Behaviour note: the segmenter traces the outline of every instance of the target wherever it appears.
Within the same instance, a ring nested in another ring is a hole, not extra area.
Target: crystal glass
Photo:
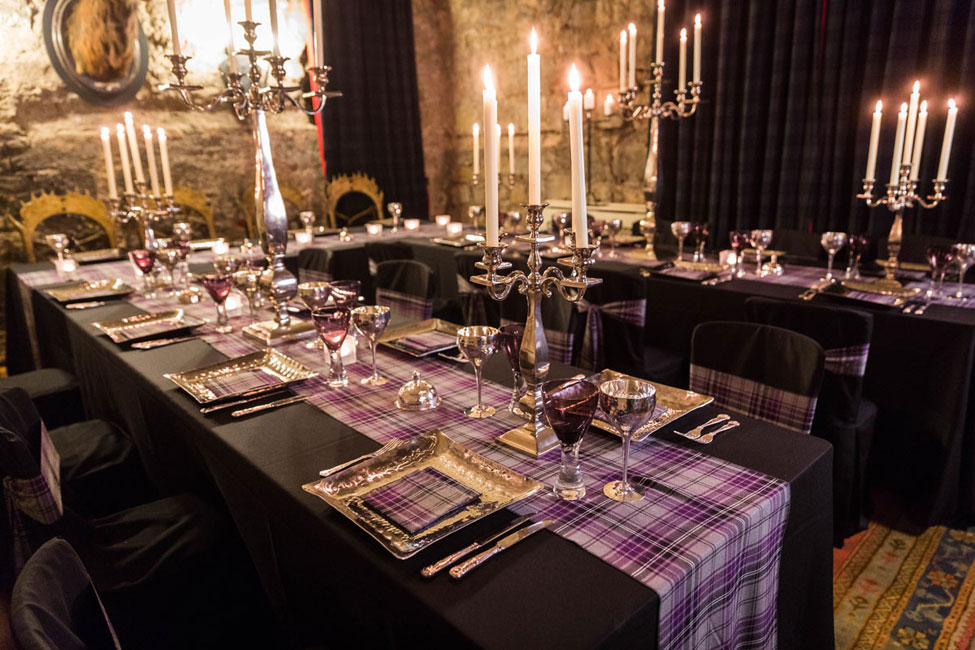
[[[622,228],[622,221],[619,219],[610,219],[605,222],[605,226],[604,228],[608,235],[610,246],[610,253],[608,257],[617,257],[617,253],[616,250],[618,246],[617,237]]]
[[[828,254],[827,272],[823,280],[830,283],[835,282],[836,278],[833,275],[832,271],[835,254],[845,246],[848,240],[847,233],[828,231],[821,234],[821,244]]]
[[[853,234],[848,237],[849,253],[849,258],[848,265],[845,272],[845,278],[859,280],[861,277],[859,270],[859,264],[868,243],[867,235],[863,234]]]
[[[310,312],[315,310],[320,309],[335,303],[330,303],[331,291],[331,285],[327,282],[315,281],[317,282],[303,282],[298,285],[298,296],[309,310]],[[305,349],[321,349],[323,345],[321,340],[316,339],[305,344]]]
[[[568,226],[571,220],[568,213],[562,212],[564,213],[552,214],[552,232],[556,237],[555,247],[557,250],[565,248],[565,242]]]
[[[233,329],[229,322],[225,306],[225,302],[233,285],[233,281],[230,275],[218,273],[204,274],[201,279],[203,285],[216,305],[218,317],[217,322],[216,331],[222,333],[229,333]]]
[[[331,306],[312,310],[312,317],[320,338],[324,346],[329,363],[328,385],[333,388],[348,386],[348,377],[343,365],[340,350],[348,334],[351,316],[349,309],[336,306]]]
[[[377,370],[376,355],[378,340],[386,329],[391,315],[389,307],[372,305],[356,307],[351,312],[351,318],[356,330],[364,336],[369,341],[372,359],[372,375],[359,381],[364,385],[378,386],[387,383],[388,379],[379,375]]]
[[[256,300],[259,293],[260,285],[261,271],[245,267],[234,273],[233,278],[235,287],[243,293],[247,299],[252,324],[258,322],[257,309],[257,304]]]
[[[964,294],[963,290],[965,274],[968,269],[975,261],[975,244],[957,243],[954,248],[956,263],[959,271],[958,278],[958,288],[954,294],[954,298],[959,299],[964,299]]]
[[[457,341],[458,347],[470,361],[474,369],[477,388],[477,405],[465,409],[464,413],[469,417],[481,419],[493,416],[496,411],[494,407],[482,404],[482,371],[484,362],[493,355],[497,347],[498,329],[487,326],[471,326],[460,328],[457,332]]]
[[[398,230],[399,220],[403,211],[402,204],[398,202],[391,202],[387,204],[387,209],[391,216],[392,220],[392,232],[397,232]]]
[[[613,481],[605,485],[603,491],[605,495],[614,500],[624,502],[641,500],[644,496],[628,480],[628,469],[630,442],[633,432],[645,425],[651,419],[656,403],[656,389],[648,382],[633,378],[608,380],[599,386],[599,406],[601,410],[618,431],[622,439],[623,456],[622,467],[622,477],[620,481]]]
[[[177,294],[176,283],[176,270],[178,266],[183,258],[182,248],[175,242],[171,240],[157,240],[157,252],[158,258],[162,265],[166,268],[169,279],[170,288],[169,295],[173,296]]]
[[[57,256],[58,262],[63,262],[64,257],[64,253],[70,245],[70,239],[69,235],[61,233],[53,233],[45,236],[45,243],[54,251]]]
[[[733,273],[734,277],[743,277],[745,273],[743,261],[743,253],[744,249],[750,242],[749,232],[742,230],[734,230],[729,233],[730,244],[735,254],[735,265]]]
[[[144,285],[143,297],[150,299],[155,297],[150,278],[151,273],[156,261],[156,251],[149,249],[133,249],[128,252],[130,260],[142,274]]]
[[[215,256],[213,261],[215,272],[224,275],[231,275],[237,271],[241,265],[241,259],[239,256],[226,254],[228,255],[223,255]]]
[[[249,239],[244,239],[240,246],[240,255],[241,263],[256,269],[264,269],[267,265],[267,259],[260,244]]]
[[[337,306],[351,309],[357,306],[361,292],[361,282],[358,280],[337,280],[329,283],[332,298]]]
[[[567,500],[575,500],[583,498],[586,492],[578,457],[582,439],[590,425],[599,402],[599,389],[588,381],[576,379],[545,381],[542,385],[542,399],[544,415],[560,441],[561,453],[561,464],[559,474],[553,490],[557,497]]]
[[[771,244],[773,232],[772,230],[758,229],[749,231],[749,242],[756,251],[757,262],[756,271],[756,275],[763,276],[762,263],[764,250]]]
[[[935,245],[937,246],[929,246],[926,250],[927,259],[932,271],[931,283],[926,293],[928,299],[939,299],[943,297],[942,288],[945,274],[949,266],[955,259],[955,252],[953,246]]]
[[[685,238],[691,233],[693,226],[691,222],[685,221],[676,221],[671,224],[671,230],[673,234],[678,240],[678,249],[677,260],[683,260],[683,250]]]
[[[518,211],[512,211],[507,213],[506,218],[506,224],[510,231],[511,232],[519,232],[523,217],[522,213]]]
[[[510,324],[499,327],[498,345],[503,351],[511,366],[513,377],[513,387],[511,400],[507,408],[509,412],[518,415],[525,415],[519,406],[520,400],[528,390],[522,374],[520,364],[520,350],[525,329],[523,324]]]
[[[299,218],[304,227],[305,231],[311,236],[313,236],[313,227],[317,217],[313,211],[301,211],[299,214]]]
[[[695,246],[693,254],[693,261],[699,262],[704,260],[704,250],[709,234],[709,227],[707,223],[703,222],[698,222],[693,224],[691,235]]]

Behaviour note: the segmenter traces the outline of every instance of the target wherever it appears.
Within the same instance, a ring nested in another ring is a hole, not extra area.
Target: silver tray
[[[113,260],[123,259],[124,255],[121,249],[117,248],[109,248],[78,252],[73,254],[73,258],[80,264],[87,264]]]
[[[656,417],[634,433],[631,439],[636,442],[643,441],[654,432],[689,413],[711,403],[714,398],[691,391],[677,388],[654,382],[649,382],[656,388],[657,404],[667,409],[664,413]],[[586,378],[597,385],[609,380],[623,378],[632,378],[631,376],[611,370],[605,369],[599,373]],[[605,419],[601,411],[597,411],[592,423],[593,426],[607,432],[618,435],[616,428]]]
[[[481,235],[468,233],[457,238],[433,237],[432,241],[437,244],[460,248],[472,246],[484,241],[484,237]]]
[[[74,284],[45,290],[49,295],[59,302],[64,303],[95,300],[109,298],[127,296],[133,292],[134,288],[125,283],[121,278],[112,280],[103,280]]]
[[[296,361],[272,348],[270,348],[197,369],[176,373],[169,373],[164,375],[196,399],[201,405],[224,399],[254,395],[270,391],[317,376],[318,374]],[[235,374],[244,374],[255,370],[264,372],[272,377],[275,381],[255,387],[246,388],[236,392],[218,395],[207,386],[206,381],[217,379],[225,380],[232,379]]]
[[[185,314],[182,309],[142,314],[111,321],[99,321],[91,324],[101,331],[116,343],[128,343],[165,334],[170,334],[195,328],[205,323],[203,319]]]
[[[430,319],[422,321],[411,323],[388,329],[379,340],[378,343],[417,358],[421,358],[456,347],[456,335],[461,326],[441,319]],[[408,336],[413,336],[434,331],[442,332],[453,336],[455,340],[453,344],[420,352],[397,341]]]
[[[397,558],[405,559],[473,522],[534,494],[543,488],[542,484],[470,450],[451,439],[441,431],[434,430],[399,440],[380,454],[321,480],[303,485],[304,490],[319,497],[372,536]],[[372,491],[415,471],[431,466],[463,485],[480,493],[476,500],[416,534],[410,534],[376,511],[363,504],[362,499]]]

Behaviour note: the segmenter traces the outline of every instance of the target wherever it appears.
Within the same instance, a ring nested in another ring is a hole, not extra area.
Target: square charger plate
[[[275,390],[319,375],[291,358],[272,348],[263,350],[223,361],[219,363],[192,370],[175,373],[168,373],[164,375],[192,396],[199,404],[207,404],[225,399],[250,396]],[[231,378],[235,374],[247,373],[255,370],[262,370],[279,381],[269,384],[240,391],[232,394],[216,395],[205,383],[210,380]]]
[[[665,407],[667,410],[633,433],[631,440],[635,442],[642,442],[654,432],[675,421],[687,414],[712,402],[714,398],[688,390],[677,388],[655,382],[647,381],[655,387],[658,407]],[[598,386],[603,382],[615,379],[637,379],[631,376],[608,369],[605,369],[594,375],[585,378]],[[598,410],[591,424],[600,430],[619,436],[616,428],[606,420],[604,414]]]
[[[160,312],[140,314],[112,321],[99,321],[91,324],[108,336],[113,342],[121,344],[134,342],[145,339],[189,330],[204,324],[205,320],[194,316],[185,314],[182,310],[169,310]]]
[[[456,335],[461,326],[444,320],[434,318],[412,323],[410,323],[387,329],[378,342],[380,344],[417,358],[421,358],[456,347]],[[440,332],[453,336],[455,340],[453,344],[428,350],[424,352],[419,352],[398,342],[399,339],[409,336],[413,336],[434,331]]]
[[[103,299],[124,297],[134,292],[134,288],[127,284],[121,278],[76,283],[47,289],[46,293],[61,303],[67,303]]]
[[[398,559],[405,559],[473,522],[534,494],[544,488],[542,484],[468,449],[439,430],[433,430],[401,439],[382,453],[328,477],[302,486],[304,490],[319,497],[369,534]],[[416,534],[410,534],[363,502],[363,498],[373,491],[413,472],[428,467],[433,468],[480,494],[474,501]]]

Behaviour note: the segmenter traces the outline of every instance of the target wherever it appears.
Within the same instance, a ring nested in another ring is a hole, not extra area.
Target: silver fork
[[[737,421],[730,421],[719,428],[708,433],[702,436],[698,441],[703,444],[710,444],[716,435],[728,431],[737,427],[741,424]]]
[[[392,448],[399,440],[397,439],[392,439],[376,451],[368,453],[330,468],[323,470],[319,472],[320,477],[327,477],[338,472],[375,456],[379,455]]]
[[[699,426],[694,428],[687,432],[674,431],[678,434],[692,440],[700,438],[705,428],[722,423],[730,419],[731,416],[727,414],[719,414],[710,420]]]

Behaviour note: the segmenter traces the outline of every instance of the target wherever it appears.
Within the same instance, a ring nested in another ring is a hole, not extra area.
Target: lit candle
[[[281,56],[279,45],[278,17],[277,12],[277,4],[276,0],[269,0],[269,9],[270,25],[272,33],[273,43],[272,49],[273,51],[273,56],[277,57]]]
[[[500,154],[501,144],[502,130],[500,124],[496,124],[496,133],[497,137],[494,143],[495,146],[494,151],[496,167],[500,175]]]
[[[323,7],[324,2],[320,0],[312,0],[314,32],[313,35],[314,43],[315,65],[320,67],[324,65],[324,55],[325,37],[323,23]]]
[[[476,176],[479,172],[479,159],[480,155],[479,142],[479,124],[474,122],[472,131],[473,135],[473,174]]]
[[[122,168],[125,191],[128,194],[134,194],[134,190],[127,150],[126,136],[124,126],[119,122],[116,127],[116,131],[117,139],[120,150],[120,164]]]
[[[613,98],[611,94],[607,94],[604,103],[603,108],[605,116],[611,116],[613,111],[613,106],[614,102]]]
[[[132,159],[132,163],[136,180],[140,183],[144,183],[145,179],[140,152],[136,138],[132,114],[129,112],[125,112],[124,117],[126,132],[130,148]]]
[[[509,168],[509,175],[515,175],[514,143],[513,140],[515,132],[515,127],[513,123],[508,123],[508,146]]]
[[[252,4],[252,0],[245,0],[244,4],[245,6],[245,20],[248,22],[253,22]]]
[[[463,231],[463,224],[459,222],[451,222],[446,225],[446,233],[449,238],[458,238],[462,235]]]
[[[569,75],[570,90],[568,94],[568,101],[570,144],[571,170],[572,227],[577,247],[588,247],[588,224],[586,210],[586,180],[584,175],[583,124],[582,118],[583,102],[582,94],[579,90],[580,86],[580,78],[576,65],[572,64]]]
[[[684,91],[686,83],[686,67],[687,45],[687,33],[686,28],[681,28],[680,33],[679,62],[678,71],[678,90],[682,92]]]
[[[171,33],[173,54],[177,56],[181,56],[181,51],[177,25],[177,18],[175,4],[175,0],[167,0],[167,4]]]
[[[958,110],[954,99],[949,99],[948,104],[949,108],[948,110],[942,149],[938,169],[937,180],[947,180],[947,170],[949,157],[955,125]]]
[[[436,225],[442,227],[446,227],[447,224],[451,223],[451,219],[450,215],[444,214],[439,215],[435,215],[435,221]]]
[[[700,84],[701,78],[701,73],[702,23],[700,14],[696,14],[694,24],[694,48],[693,71],[693,81]]]
[[[313,235],[310,233],[302,230],[295,233],[295,242],[298,248],[302,248],[308,245],[312,242]]]
[[[908,105],[905,101],[901,106],[898,117],[894,151],[892,159],[889,184],[892,185],[897,185],[899,181],[899,170],[904,144]]]
[[[109,193],[111,199],[118,199],[116,180],[110,142],[110,133],[108,127],[101,127],[101,138],[105,162]]]
[[[415,231],[419,230],[420,224],[420,220],[416,218],[409,218],[403,220],[404,228],[409,231]]]
[[[237,74],[238,70],[235,52],[236,50],[234,42],[233,25],[230,0],[224,0],[225,12],[228,31],[228,60],[229,70],[231,74]]]
[[[492,73],[490,67],[486,66],[483,73],[484,89],[482,93],[483,107],[483,119],[485,126],[485,208],[486,242],[490,247],[499,245],[498,232],[498,160],[494,153],[497,149],[495,139],[499,137],[497,119],[497,100]]]
[[[591,88],[587,88],[583,98],[583,104],[584,110],[589,111],[593,110],[595,106],[595,101],[594,94]]]
[[[211,247],[211,251],[214,256],[226,255],[229,251],[229,245],[223,238],[219,238]]]
[[[901,162],[908,165],[912,159],[913,148],[919,103],[919,95],[920,81],[915,81],[910,99],[906,128],[903,155]]]
[[[877,156],[882,116],[882,101],[878,100],[873,114],[873,118],[870,139],[867,162],[867,166],[865,178],[874,182],[875,178]]]
[[[913,148],[912,161],[912,165],[910,177],[911,181],[916,181],[918,177],[922,150],[926,127],[927,115],[927,100],[920,102],[920,109],[917,122],[915,139]]]
[[[145,141],[147,161],[149,172],[151,186],[153,195],[159,196],[158,172],[156,167],[152,141],[152,131],[148,125],[143,125],[143,136]]]
[[[168,145],[166,131],[161,127],[157,129],[157,134],[160,150],[160,155],[164,185],[164,189],[167,196],[173,196],[173,191],[172,180],[168,152]]]
[[[631,22],[628,26],[628,84],[630,88],[636,87],[636,36],[637,30],[635,24]]]
[[[541,204],[540,193],[540,56],[537,52],[537,36],[534,28],[532,28],[530,39],[531,52],[528,56],[527,62],[528,72],[528,140],[529,150],[528,203],[534,205]]]
[[[381,235],[383,228],[382,224],[380,223],[371,222],[366,224],[366,231],[369,236],[376,236]]]
[[[665,10],[664,0],[658,0],[657,22],[656,43],[656,63],[663,63],[664,26]]]
[[[627,66],[626,62],[627,58],[627,34],[626,30],[620,30],[619,49],[619,90],[622,94],[627,88]]]

